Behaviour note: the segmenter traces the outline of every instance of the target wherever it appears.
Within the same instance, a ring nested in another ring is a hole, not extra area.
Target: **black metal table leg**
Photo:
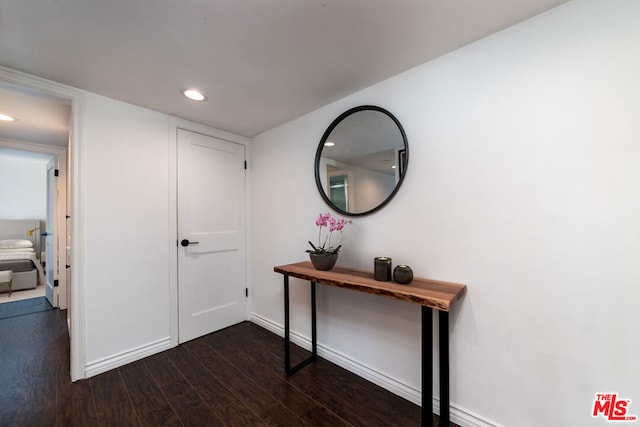
[[[284,321],[285,325],[284,338],[285,366],[285,371],[289,376],[316,360],[317,352],[316,312],[316,283],[311,281],[311,295],[312,347],[312,355],[295,366],[291,367],[290,344],[290,327],[289,304],[289,278],[287,274],[284,274]]]
[[[284,334],[285,371],[288,373],[290,368],[290,329],[289,306],[289,277],[286,273],[284,276]]]
[[[312,357],[315,361],[317,354],[317,339],[316,316],[316,282],[311,281],[311,301],[312,323]]]
[[[449,321],[448,312],[444,311],[439,311],[439,350],[440,380],[440,418],[439,427],[450,426],[449,380]]]
[[[423,305],[421,308],[422,349],[421,363],[422,377],[422,426],[432,426],[433,422],[433,324],[432,309]]]

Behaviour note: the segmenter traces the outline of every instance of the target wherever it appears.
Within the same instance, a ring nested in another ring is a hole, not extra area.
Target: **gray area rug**
[[[31,299],[17,301],[0,304],[0,319],[2,319],[19,316],[46,311],[53,310],[53,308],[49,303],[45,297],[40,297]]]

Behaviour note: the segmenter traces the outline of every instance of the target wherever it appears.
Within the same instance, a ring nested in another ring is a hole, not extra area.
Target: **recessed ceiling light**
[[[206,96],[202,93],[194,89],[187,89],[182,91],[183,95],[188,98],[195,101],[202,101],[206,100]]]
[[[396,165],[394,165],[390,166],[394,169],[396,168]]]
[[[15,121],[15,118],[8,115],[2,114],[0,114],[0,121],[6,121],[8,122]]]
[[[336,145],[334,142],[333,142],[328,141],[324,143],[324,146],[328,147],[332,147]]]

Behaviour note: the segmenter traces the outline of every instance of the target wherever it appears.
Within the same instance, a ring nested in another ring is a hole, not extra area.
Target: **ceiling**
[[[155,0],[0,0],[0,65],[248,137],[253,136],[427,61],[559,5],[567,0]],[[179,90],[194,87],[208,96],[207,102],[199,103],[183,98]],[[0,99],[10,100],[10,94],[0,86]],[[46,103],[52,100],[32,96],[30,101]],[[24,124],[29,112],[20,112]],[[12,107],[0,102],[0,110]],[[0,125],[0,139],[5,132]]]
[[[0,81],[0,113],[9,114],[17,120],[13,122],[0,122],[0,138],[12,141],[25,141],[39,144],[66,147],[68,142],[70,111],[70,101],[55,97],[29,89],[7,84]]]
[[[0,160],[15,160],[39,163],[43,164],[47,164],[54,156],[51,154],[44,153],[19,150],[4,148],[0,147]]]

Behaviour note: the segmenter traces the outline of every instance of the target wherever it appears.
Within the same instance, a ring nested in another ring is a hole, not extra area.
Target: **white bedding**
[[[34,244],[30,240],[22,239],[5,239],[0,241],[0,248],[4,249],[23,248],[33,248]]]
[[[36,268],[38,272],[38,280],[39,284],[44,285],[45,283],[45,277],[39,260],[34,252],[12,252],[10,253],[6,252],[2,252],[0,255],[0,261],[19,260],[23,260],[27,259],[32,261]]]
[[[34,248],[15,249],[6,249],[0,248],[0,254],[7,253],[34,253],[36,252],[32,249]]]

